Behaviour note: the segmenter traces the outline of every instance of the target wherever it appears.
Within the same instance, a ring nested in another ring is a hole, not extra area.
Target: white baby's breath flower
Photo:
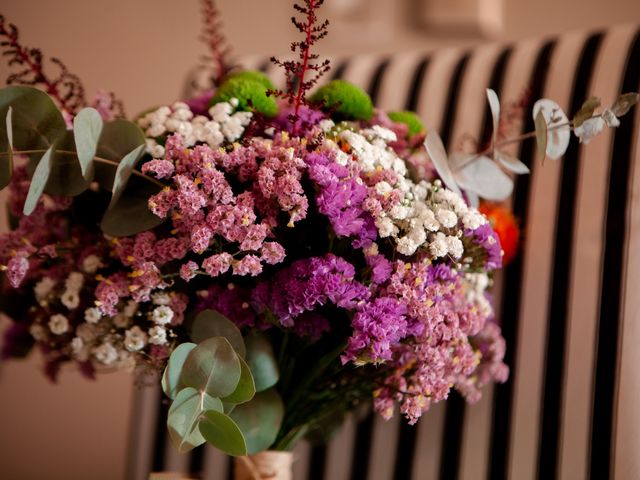
[[[80,302],[80,298],[78,292],[74,290],[67,290],[60,296],[61,303],[70,310],[74,310],[78,307]]]
[[[446,209],[440,208],[436,211],[435,216],[442,226],[446,228],[453,228],[457,223],[458,219],[456,215],[453,211]]]
[[[381,217],[376,219],[375,223],[381,238],[385,238],[394,235],[398,230],[391,219],[387,217]]]
[[[159,292],[152,294],[152,300],[153,304],[158,305],[169,305],[171,302],[171,297],[168,293],[164,292]]]
[[[84,282],[84,275],[79,272],[71,272],[65,282],[65,287],[66,285],[67,290],[70,290],[78,292],[82,287]]]
[[[39,324],[32,324],[29,328],[29,332],[33,338],[37,341],[42,341],[46,339],[47,337],[47,332],[45,328],[41,325]]]
[[[464,248],[462,243],[460,239],[454,236],[447,236],[446,240],[448,252],[453,258],[460,258],[464,252]]]
[[[99,346],[94,348],[92,352],[97,361],[105,365],[111,365],[118,360],[118,352],[114,346],[110,343],[104,343]]]
[[[69,321],[67,317],[61,314],[56,314],[51,316],[48,324],[49,328],[54,335],[59,335],[63,334],[67,332],[69,328]]]
[[[434,258],[438,258],[446,256],[449,251],[446,236],[441,232],[437,232],[429,245],[429,251]]]
[[[161,326],[155,326],[148,330],[149,338],[148,343],[155,345],[163,345],[167,343],[167,333],[165,328]]]
[[[86,352],[84,341],[79,337],[74,337],[70,343],[73,356],[77,358],[84,352]]]
[[[393,191],[393,188],[388,182],[384,181],[379,181],[375,186],[376,193],[380,195],[387,195]]]
[[[164,325],[170,323],[174,316],[174,313],[172,309],[166,305],[162,305],[154,309],[152,314],[152,318],[153,322],[160,325]]]
[[[90,308],[88,308],[84,313],[84,318],[86,322],[93,324],[97,323],[102,317],[102,313],[101,312],[98,308],[94,307]]]
[[[37,301],[39,302],[45,299],[50,293],[55,285],[56,285],[56,281],[49,277],[44,277],[34,286],[34,293]]]
[[[396,248],[398,252],[404,255],[409,256],[414,254],[417,249],[419,245],[415,242],[407,235],[399,238],[397,242]]]
[[[487,222],[486,217],[476,210],[472,209],[468,209],[466,213],[462,217],[462,222],[465,228],[469,229],[474,230]]]
[[[96,255],[87,255],[83,261],[83,268],[84,272],[90,274],[94,274],[102,265],[100,258]]]
[[[147,335],[139,326],[135,326],[125,332],[125,337],[124,344],[126,349],[130,351],[138,351],[144,348],[147,342]]]

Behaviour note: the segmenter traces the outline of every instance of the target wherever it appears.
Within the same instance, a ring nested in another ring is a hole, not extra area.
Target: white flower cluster
[[[420,247],[425,247],[433,258],[449,257],[458,260],[465,254],[461,237],[465,228],[474,229],[485,223],[487,219],[475,209],[468,207],[462,197],[443,187],[438,179],[432,184],[423,180],[417,184],[409,178],[405,162],[385,143],[397,140],[394,132],[377,126],[357,132],[347,130],[341,132],[338,137],[350,144],[364,174],[391,169],[396,175],[397,179],[393,185],[384,180],[375,184],[375,191],[382,201],[394,193],[400,195],[400,201],[376,215],[375,222],[381,238],[391,237],[395,239],[397,251],[403,255],[412,256]]]
[[[476,306],[481,314],[486,317],[490,317],[493,313],[493,309],[491,304],[485,295],[486,291],[490,286],[490,281],[489,276],[485,273],[466,273],[464,277],[466,288],[466,295],[467,301]]]
[[[137,120],[138,125],[142,128],[147,138],[146,152],[155,158],[162,158],[165,152],[164,147],[157,142],[156,138],[176,133],[181,135],[186,147],[191,147],[199,143],[206,143],[212,148],[218,148],[224,141],[233,142],[240,138],[252,117],[252,112],[234,111],[238,104],[237,99],[233,99],[229,102],[221,102],[214,105],[208,111],[210,118],[203,115],[195,116],[186,103],[177,102],[169,106],[163,106],[146,114]]]

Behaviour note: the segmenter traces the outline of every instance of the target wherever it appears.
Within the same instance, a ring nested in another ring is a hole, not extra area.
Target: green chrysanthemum
[[[223,83],[217,91],[215,95],[210,101],[210,105],[222,102],[227,102],[234,98],[238,100],[238,110],[247,111],[255,111],[261,113],[267,117],[274,117],[278,112],[278,107],[274,98],[266,95],[267,87],[262,83],[258,81],[241,77],[232,77]]]
[[[348,82],[341,80],[334,80],[321,87],[311,96],[310,101],[314,104],[320,104],[323,108],[333,111],[333,116],[337,119],[352,120],[369,120],[373,115],[373,105],[371,99],[367,93],[357,86]]]
[[[425,133],[426,129],[424,125],[418,115],[413,112],[409,111],[397,111],[393,112],[389,112],[388,115],[391,120],[397,123],[402,123],[408,126],[408,136],[412,137],[415,135]]]
[[[239,79],[250,80],[255,81],[265,86],[266,90],[271,90],[275,89],[273,84],[266,74],[259,71],[251,70],[246,70],[231,75],[227,80],[235,79]]]

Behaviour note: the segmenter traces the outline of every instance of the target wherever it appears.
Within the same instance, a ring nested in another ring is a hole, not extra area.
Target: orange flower
[[[503,266],[511,262],[518,252],[520,236],[520,229],[517,220],[509,210],[502,206],[493,203],[483,202],[479,208],[480,212],[487,216],[493,228],[497,234],[500,240],[501,246],[504,252],[503,261]]]

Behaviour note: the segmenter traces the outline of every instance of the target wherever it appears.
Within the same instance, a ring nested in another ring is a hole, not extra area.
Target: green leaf
[[[199,426],[200,432],[207,442],[229,455],[236,456],[247,455],[247,447],[242,432],[236,423],[228,416],[215,410],[206,411]]]
[[[264,334],[256,333],[251,333],[245,337],[244,341],[247,349],[246,359],[254,380],[256,391],[261,392],[275,385],[279,379],[279,371],[277,361],[270,342]]]
[[[51,169],[45,190],[45,192],[53,195],[68,196],[75,196],[81,193],[87,189],[90,183],[83,175],[76,151],[74,136],[71,131],[66,131],[55,144],[55,150],[51,164]]]
[[[13,171],[13,143],[12,120],[12,107],[9,107],[7,111],[6,120],[7,148],[7,156],[0,157],[0,189],[5,188],[9,183],[11,179]]]
[[[187,342],[181,344],[173,350],[163,374],[161,382],[162,388],[165,394],[170,398],[174,399],[178,393],[180,376],[186,359],[188,355],[196,346],[196,344]]]
[[[120,199],[135,166],[138,161],[144,153],[145,145],[139,145],[125,156],[119,163],[116,171],[112,189],[112,196],[110,204],[112,208],[118,201]]]
[[[630,92],[621,95],[618,97],[611,109],[614,115],[618,117],[625,115],[640,99],[640,94],[635,92]]]
[[[496,144],[499,127],[500,112],[501,108],[498,96],[494,90],[490,89],[486,89],[486,93],[492,117],[492,147]]]
[[[118,119],[110,122],[104,123],[103,128],[98,145],[96,156],[119,163],[125,156],[139,146],[145,144],[146,140],[144,134],[137,125],[132,122],[122,119]],[[103,189],[112,191],[113,184],[116,174],[116,166],[99,162],[95,162],[95,179]]]
[[[148,207],[149,198],[160,191],[160,186],[132,175],[118,201],[107,210],[101,221],[101,228],[104,233],[111,236],[117,237],[134,235],[141,232],[149,230],[163,223],[165,220],[153,214]],[[98,165],[96,165],[96,179],[98,170]]]
[[[241,332],[235,324],[225,316],[219,312],[212,310],[204,310],[197,315],[192,324],[190,334],[191,338],[194,342],[199,343],[209,338],[216,337],[223,337],[227,339],[237,353],[242,357],[246,357],[246,351],[244,341]]]
[[[254,454],[269,448],[275,440],[280,429],[284,414],[284,408],[282,400],[279,394],[273,388],[259,393],[249,402],[237,406],[230,415],[240,429],[245,439],[248,454]]]
[[[429,130],[424,142],[425,147],[432,163],[445,186],[461,196],[461,191],[457,184],[448,159],[447,153],[441,138],[434,130]]]
[[[254,396],[256,392],[255,383],[250,370],[245,360],[239,357],[241,368],[241,375],[237,386],[234,392],[229,396],[222,398],[223,404],[241,404],[250,401]],[[228,411],[226,407],[224,411]]]
[[[40,160],[33,175],[26,200],[23,209],[23,213],[26,215],[30,215],[35,209],[47,183],[51,167],[51,162],[55,146],[53,144],[45,153]]]
[[[167,420],[167,424],[172,441],[180,453],[184,453],[206,442],[199,430],[198,425],[205,411],[215,411],[222,412],[222,403],[218,398],[214,398],[203,392],[200,392],[192,388],[186,388],[179,391],[169,410]]]
[[[76,147],[83,177],[88,181],[92,180],[94,172],[94,161],[103,127],[103,121],[98,111],[92,108],[84,108],[75,116],[73,124],[73,129]]]
[[[599,107],[601,103],[600,98],[592,96],[584,102],[579,111],[575,115],[573,119],[573,124],[574,128],[578,127],[584,123],[588,119],[592,117],[595,109]]]
[[[0,151],[6,151],[8,147],[8,140],[6,119],[9,107],[12,108],[13,145],[15,150],[47,149],[60,137],[66,132],[66,125],[62,115],[53,101],[47,94],[36,88],[24,86],[11,86],[0,89],[0,140]]]
[[[547,139],[547,125],[542,110],[540,110],[535,117],[535,132],[537,148],[542,161],[543,161],[546,155]]]
[[[201,343],[189,353],[183,367],[180,381],[181,385],[203,391],[214,397],[227,397],[234,392],[239,382],[241,374],[240,359],[229,342],[224,337],[214,337]]]

